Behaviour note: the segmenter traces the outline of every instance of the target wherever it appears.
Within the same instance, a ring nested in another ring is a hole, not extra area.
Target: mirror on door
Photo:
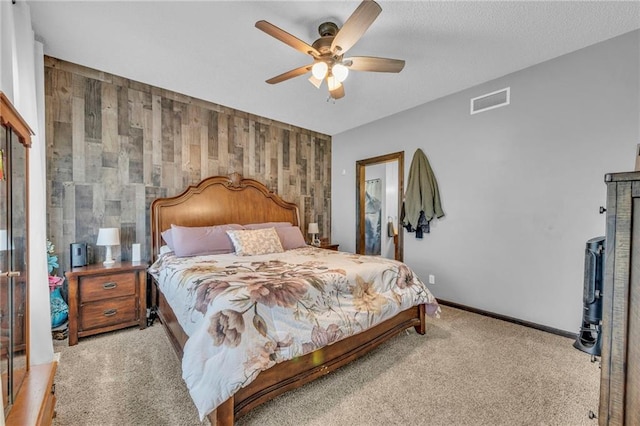
[[[398,224],[402,206],[404,170],[404,151],[357,161],[356,165],[357,229],[356,252],[360,254],[375,255],[403,261],[403,234]]]

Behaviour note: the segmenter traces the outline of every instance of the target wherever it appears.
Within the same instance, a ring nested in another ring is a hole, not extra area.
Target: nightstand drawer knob
[[[113,289],[117,287],[117,283],[115,282],[108,282],[103,284],[103,289],[107,290],[109,289]]]
[[[111,316],[115,315],[117,313],[117,309],[108,309],[103,312],[104,316],[108,317]]]

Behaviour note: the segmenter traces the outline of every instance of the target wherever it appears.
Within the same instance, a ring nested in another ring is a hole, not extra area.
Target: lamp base
[[[106,248],[105,260],[103,263],[104,266],[112,266],[115,264],[115,260],[113,259],[112,252],[112,247],[109,245],[107,245]]]

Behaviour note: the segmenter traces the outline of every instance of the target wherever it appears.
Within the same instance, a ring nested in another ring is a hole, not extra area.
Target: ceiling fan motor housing
[[[335,23],[331,22],[325,22],[321,24],[320,24],[318,28],[318,31],[321,37],[324,37],[329,36],[334,37],[337,33],[339,29],[337,25]]]
[[[326,59],[330,58],[330,57],[334,56],[331,50],[331,45],[335,36],[323,36],[313,42],[312,47],[315,48],[321,54],[319,58]]]

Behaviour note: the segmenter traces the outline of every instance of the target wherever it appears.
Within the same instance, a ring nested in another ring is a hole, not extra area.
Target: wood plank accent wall
[[[261,182],[288,201],[299,205],[304,235],[309,222],[318,221],[322,237],[330,238],[331,182],[331,137],[187,96],[50,57],[45,57],[45,86],[47,165],[47,216],[48,236],[56,246],[64,270],[69,269],[69,245],[73,242],[85,242],[90,246],[89,262],[102,262],[105,248],[94,247],[99,227],[119,227],[121,231],[121,246],[114,249],[114,257],[129,261],[132,242],[142,243],[142,258],[150,259],[150,237],[149,206],[155,198],[175,195],[206,177],[236,172]]]

